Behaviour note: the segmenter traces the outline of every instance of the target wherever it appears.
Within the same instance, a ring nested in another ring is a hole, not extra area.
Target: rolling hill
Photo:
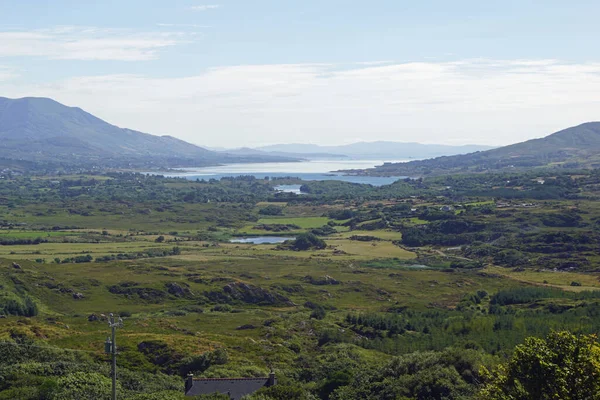
[[[398,176],[409,175],[420,175],[432,173],[465,172],[471,172],[517,168],[552,166],[558,166],[575,168],[600,166],[600,122],[590,122],[562,130],[545,137],[485,151],[481,151],[468,154],[442,157],[403,163],[390,163],[362,172],[366,174]]]
[[[134,166],[138,165],[195,166],[209,165],[225,162],[264,161],[282,161],[282,158],[262,155],[231,155],[210,151],[170,136],[158,136],[118,127],[108,123],[77,107],[69,107],[47,98],[32,98],[10,99],[0,97],[0,158],[67,164],[83,164],[88,165],[96,163]]]

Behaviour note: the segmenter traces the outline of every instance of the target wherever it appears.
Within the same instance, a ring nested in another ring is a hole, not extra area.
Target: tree
[[[297,236],[295,240],[292,244],[292,249],[296,250],[325,249],[327,245],[325,241],[319,238],[312,233],[302,233]]]
[[[155,240],[155,242],[160,243],[164,242],[165,241],[165,237],[162,235],[158,236]]]
[[[595,335],[581,335],[577,336],[565,331],[551,333],[544,339],[532,337],[526,339],[525,343],[517,346],[513,355],[508,364],[499,366],[493,373],[487,373],[492,378],[481,391],[479,395],[479,399],[492,400],[542,400],[559,399],[563,400],[600,399],[600,346]]]

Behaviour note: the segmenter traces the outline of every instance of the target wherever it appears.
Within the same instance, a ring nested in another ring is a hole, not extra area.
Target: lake
[[[287,237],[265,236],[260,236],[258,237],[252,237],[244,238],[230,239],[230,243],[258,244],[277,244],[282,243],[288,240],[292,240],[295,238]]]
[[[291,185],[278,185],[274,187],[275,190],[279,192],[288,193],[293,193],[298,195],[302,195],[306,193],[301,192],[301,187],[302,185],[297,184],[293,184]]]
[[[316,160],[315,161],[264,163],[228,164],[219,166],[196,168],[185,168],[178,172],[163,174],[172,177],[181,177],[191,180],[201,179],[199,180],[219,179],[226,177],[235,177],[245,175],[250,175],[260,179],[267,177],[297,177],[305,181],[324,180],[335,180],[356,183],[370,184],[376,186],[386,185],[407,177],[378,177],[345,175],[333,172],[339,170],[372,168],[385,162],[403,162],[408,160]]]

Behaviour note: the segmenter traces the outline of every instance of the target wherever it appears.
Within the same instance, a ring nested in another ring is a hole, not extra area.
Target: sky
[[[594,0],[419,0],[166,0],[0,0],[0,96],[14,98],[30,96],[49,97],[67,105],[80,107],[112,124],[158,135],[168,134],[202,146],[229,148],[283,143],[346,144],[359,141],[389,140],[427,143],[504,145],[546,135],[570,126],[600,119],[600,23],[600,1]]]

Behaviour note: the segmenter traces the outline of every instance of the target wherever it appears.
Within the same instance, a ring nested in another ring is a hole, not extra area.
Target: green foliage
[[[310,315],[310,318],[315,318],[313,319],[321,320],[325,318],[326,314],[326,313],[325,309],[321,306],[316,306],[318,307],[314,308]]]
[[[285,217],[257,219],[257,202],[278,200],[269,181],[243,179],[203,182],[128,174],[111,174],[105,181],[89,177],[62,178],[55,187],[43,179],[25,177],[0,183],[0,221],[8,237],[30,240],[40,236],[49,242],[22,248],[5,248],[1,281],[6,318],[0,321],[0,333],[12,339],[11,345],[0,344],[0,398],[42,399],[67,388],[58,381],[79,371],[109,377],[109,365],[101,352],[107,325],[86,319],[92,313],[123,309],[133,314],[120,338],[119,377],[122,399],[182,399],[182,376],[189,372],[206,377],[264,376],[273,365],[282,384],[259,392],[251,399],[470,399],[482,380],[479,366],[510,356],[515,345],[530,336],[544,337],[551,329],[567,329],[579,333],[600,332],[600,297],[597,292],[567,292],[560,289],[528,286],[521,282],[548,282],[557,286],[577,282],[586,288],[598,286],[593,274],[576,274],[574,270],[597,266],[600,217],[596,199],[600,173],[582,170],[576,180],[555,172],[540,186],[529,173],[485,174],[406,180],[382,187],[331,182],[306,182],[312,194],[286,197]],[[274,246],[232,245],[223,242],[253,226],[269,231],[310,232],[295,242],[305,249],[323,249],[325,243],[307,235],[326,236],[331,248],[305,253],[274,250]],[[377,250],[391,243],[398,245],[419,245],[416,267]],[[33,338],[87,352],[64,352],[33,342]],[[488,264],[544,269],[538,273],[501,270]],[[57,263],[84,261],[81,265],[32,263],[31,259],[50,260],[56,256]],[[228,352],[194,353],[207,346],[227,348]],[[153,239],[176,236],[177,248]],[[70,293],[84,293],[85,300],[75,302]],[[554,268],[571,271],[551,275]],[[102,264],[87,262],[92,255]],[[534,202],[532,198],[561,199]],[[23,267],[10,267],[16,259]],[[38,318],[21,317],[38,312]]]
[[[462,220],[449,219],[451,220],[437,221],[417,227],[405,227],[402,231],[402,242],[408,246],[417,247],[428,245],[456,246],[470,243],[474,241],[487,241],[499,236],[491,232],[483,232],[485,225]]]
[[[499,366],[490,374],[490,381],[479,394],[479,398],[489,400],[508,400],[512,399],[525,400],[543,400],[558,399],[565,400],[600,399],[600,348],[594,335],[574,335],[568,332],[553,332],[544,339],[536,338],[527,338],[524,344],[517,346],[511,360],[505,365]]]
[[[568,212],[557,214],[553,213],[549,213],[542,216],[541,219],[544,225],[552,227],[576,227],[581,223],[582,217],[574,212]]]
[[[318,238],[315,234],[311,233],[304,233],[297,235],[295,240],[285,245],[294,250],[300,251],[304,251],[314,249],[323,249],[327,246],[324,240]]]
[[[188,356],[181,360],[179,364],[179,372],[180,376],[184,377],[191,373],[195,375],[200,375],[213,365],[225,365],[228,361],[228,357],[227,352],[223,349],[218,349],[214,351],[202,354],[198,356]]]
[[[100,374],[92,372],[75,372],[59,378],[56,380],[56,387],[51,390],[48,396],[49,400],[70,400],[74,399],[87,400],[94,400],[110,397],[112,385],[110,379]],[[122,390],[119,383],[117,389],[118,395],[122,396]]]
[[[273,205],[269,205],[265,207],[261,209],[260,209],[258,213],[262,215],[273,216],[278,216],[283,214],[283,207],[281,207]]]
[[[230,396],[225,394],[221,394],[215,393],[216,394],[201,395],[199,396],[187,397],[184,399],[197,400],[230,400]]]
[[[337,400],[415,399],[468,399],[475,391],[474,383],[479,379],[479,368],[486,356],[474,350],[459,350],[449,349],[442,352],[418,352],[409,354],[396,358],[382,368],[361,371],[345,385],[340,386],[329,398]]]
[[[353,210],[347,209],[341,209],[337,210],[333,210],[328,213],[329,218],[336,220],[345,220],[353,218],[356,214]]]
[[[144,393],[131,396],[126,398],[128,400],[190,400],[197,399],[197,397],[187,397],[180,391],[159,391],[161,392],[149,393]]]
[[[20,297],[16,296],[7,296],[6,294],[0,298],[0,312],[5,315],[25,316],[28,317],[36,316],[39,312],[37,304],[29,297],[27,296]]]
[[[94,262],[106,262],[118,260],[132,260],[144,258],[148,258],[163,257],[177,255],[181,254],[181,249],[177,246],[172,247],[174,248],[168,249],[164,248],[148,249],[134,253],[120,253],[116,254],[97,257]]]
[[[312,229],[310,232],[318,236],[327,236],[332,235],[337,233],[337,232],[332,226],[328,225],[324,225],[324,226],[317,228]]]
[[[253,395],[245,396],[242,400],[317,400],[308,391],[298,384],[294,385],[278,384],[268,388],[262,388]]]

